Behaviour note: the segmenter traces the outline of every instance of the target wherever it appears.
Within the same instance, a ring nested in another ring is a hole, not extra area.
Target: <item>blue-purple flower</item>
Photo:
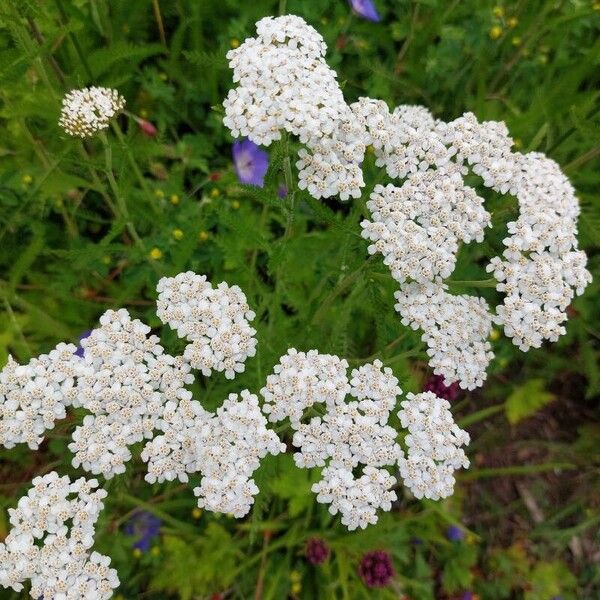
[[[90,336],[92,332],[92,330],[87,330],[82,333],[79,337],[79,343],[77,347],[77,350],[73,353],[77,356],[82,358],[84,355],[84,349],[81,345],[81,341],[86,338]]]
[[[465,536],[463,529],[455,525],[452,525],[447,528],[446,535],[447,539],[453,542],[459,542],[463,540]]]
[[[367,20],[374,22],[379,22],[381,19],[372,0],[349,0],[349,3],[353,11],[359,16]]]
[[[138,537],[133,547],[143,552],[149,551],[153,539],[159,535],[162,521],[157,517],[148,511],[139,510],[135,512],[126,524],[124,528],[125,534]]]
[[[267,171],[269,162],[268,154],[253,142],[251,140],[245,139],[244,141],[234,142],[232,149],[233,159],[235,168],[239,181],[244,184],[248,184],[263,187],[264,183],[264,177]]]

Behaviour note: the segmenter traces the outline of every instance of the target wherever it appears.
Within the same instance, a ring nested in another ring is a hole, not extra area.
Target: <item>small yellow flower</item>
[[[149,114],[149,113],[146,109],[142,108],[141,110],[140,108],[140,116],[145,119],[148,118]]]
[[[161,552],[159,546],[153,546],[150,551],[152,556],[159,556]]]
[[[192,511],[192,517],[197,520],[200,519],[203,513],[202,509],[195,507]]]
[[[501,6],[497,6],[493,8],[493,13],[497,18],[501,18],[504,16],[505,12],[503,7]]]
[[[209,233],[206,231],[203,230],[199,232],[198,237],[199,241],[203,242],[208,240],[209,238]]]
[[[292,584],[291,589],[292,594],[296,595],[300,593],[302,589],[302,587],[301,583],[297,582]]]
[[[237,38],[233,38],[230,40],[230,44],[231,48],[235,49],[239,47],[240,46],[240,42]]]
[[[213,188],[210,193],[210,195],[212,198],[216,198],[220,196],[221,193],[219,189],[217,188]]]
[[[164,198],[165,195],[163,191],[159,189],[156,189],[154,193],[156,197],[160,199]]]
[[[518,24],[518,19],[515,17],[511,17],[507,20],[507,24],[509,28],[515,28]]]
[[[159,260],[161,259],[163,255],[162,251],[158,248],[157,249],[156,247],[151,250],[149,255],[151,259],[155,260]]]
[[[503,30],[501,26],[497,25],[495,25],[490,29],[489,34],[490,38],[494,40],[496,40],[500,38],[503,34]]]
[[[142,552],[141,549],[137,548],[135,548],[134,547],[133,552],[134,557],[138,558],[142,556]]]
[[[177,205],[180,203],[180,199],[178,195],[176,194],[172,194],[169,199],[172,205]]]
[[[184,232],[180,229],[174,229],[172,232],[172,236],[177,240],[181,240],[184,236]]]
[[[497,341],[500,337],[500,332],[496,329],[495,328],[491,330],[490,335],[490,339],[493,341]]]
[[[517,36],[516,36],[511,39],[511,43],[515,46],[520,46],[522,41],[521,37]]]
[[[21,183],[26,186],[29,186],[33,181],[33,177],[29,174],[24,174],[21,178]]]
[[[373,154],[375,151],[374,147],[372,145],[368,145],[366,149],[368,153]]]
[[[300,572],[296,570],[292,570],[290,573],[289,578],[290,576],[290,581],[296,583],[301,581],[301,574]]]
[[[103,264],[108,265],[111,263],[111,259],[109,255],[104,255],[101,260]]]
[[[232,201],[232,208],[237,210],[238,209],[240,208],[240,202],[236,200]]]
[[[514,146],[517,150],[522,148],[522,142],[520,138],[515,138],[514,141]]]

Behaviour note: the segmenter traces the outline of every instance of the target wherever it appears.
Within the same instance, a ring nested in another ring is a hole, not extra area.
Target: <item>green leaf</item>
[[[544,382],[540,379],[532,379],[515,389],[506,400],[505,408],[507,419],[511,424],[515,424],[534,413],[554,400],[555,396],[544,389]]]

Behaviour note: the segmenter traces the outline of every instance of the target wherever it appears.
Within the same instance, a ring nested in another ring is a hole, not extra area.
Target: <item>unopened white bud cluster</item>
[[[454,472],[460,468],[468,468],[469,461],[462,448],[470,442],[470,436],[455,424],[450,409],[450,403],[430,392],[418,394],[407,394],[407,400],[401,402],[402,409],[398,413],[401,423],[409,432],[405,439],[407,447],[407,455],[399,460],[400,474],[404,483],[418,499],[423,497],[436,500],[450,496],[453,492],[455,483]]]
[[[107,128],[111,119],[125,108],[125,100],[117,90],[101,87],[89,87],[68,92],[63,99],[62,108],[59,120],[59,124],[69,135],[84,138],[89,137],[97,132]]]
[[[37,599],[78,600],[85,598],[91,600],[104,600],[112,597],[112,592],[119,584],[116,571],[110,568],[110,558],[90,551],[94,543],[95,525],[107,494],[103,489],[97,489],[98,481],[81,478],[72,483],[68,477],[60,477],[55,471],[44,476],[34,478],[28,494],[20,499],[16,509],[9,509],[9,516],[12,527],[4,542],[0,544],[0,587],[10,588],[21,592],[24,581],[31,581],[30,597]]]
[[[255,355],[257,341],[254,336],[256,332],[249,324],[255,317],[255,313],[249,309],[245,295],[238,286],[230,286],[223,281],[214,289],[204,276],[188,271],[171,278],[162,278],[158,284],[157,314],[163,323],[167,324],[177,332],[178,336],[191,342],[184,351],[184,356],[193,369],[198,369],[206,376],[210,376],[213,370],[225,373],[226,378],[233,379],[236,374],[244,371],[244,362]]]
[[[280,421],[288,417],[294,429],[293,445],[301,450],[293,456],[298,467],[305,468],[324,466],[321,480],[312,486],[319,502],[329,504],[331,514],[341,513],[343,523],[351,530],[377,522],[377,509],[389,510],[396,495],[390,489],[397,481],[383,467],[395,464],[401,455],[401,448],[396,442],[396,431],[386,423],[401,391],[390,368],[382,369],[382,363],[377,361],[354,370],[347,376],[348,362],[336,356],[319,354],[315,349],[305,353],[290,349],[280,360],[261,392],[266,401],[263,409],[272,421]],[[316,417],[305,423],[301,422],[305,411],[316,404],[325,404],[327,411],[323,417]],[[354,475],[352,470],[362,465],[362,473],[360,477]],[[355,400],[345,402],[349,393]]]
[[[11,448],[20,443],[27,443],[30,449],[35,450],[42,441],[44,431],[53,428],[56,420],[65,418],[66,414],[65,410],[75,399],[75,380],[82,372],[82,360],[74,354],[77,346],[61,343],[48,354],[33,358],[27,365],[19,365],[10,357],[7,363],[0,373],[0,446]]]
[[[447,292],[447,286],[435,283],[420,283],[413,282],[401,284],[399,291],[395,292],[397,303],[395,307],[402,317],[402,324],[423,331],[422,339],[428,344],[429,363],[435,373],[443,377],[446,386],[457,380],[463,389],[473,389],[482,385],[487,376],[486,369],[493,355],[490,344],[487,340],[493,324],[492,317],[487,304],[483,298],[466,295],[452,295]]]
[[[157,336],[149,335],[150,327],[131,317],[125,308],[117,311],[109,310],[100,318],[100,326],[81,342],[84,352],[85,373],[78,378],[74,405],[83,407],[91,413],[85,416],[82,424],[75,429],[69,448],[74,454],[73,465],[84,469],[94,474],[102,474],[107,478],[125,472],[125,463],[131,459],[130,445],[152,437],[166,399],[178,399],[188,393],[183,387],[194,381],[189,366],[180,356],[176,358],[165,354]]]
[[[244,136],[259,144],[267,145],[281,138],[281,129],[298,137],[307,148],[300,151],[297,166],[299,170],[299,187],[307,190],[314,198],[325,198],[338,195],[343,200],[353,197],[358,198],[364,184],[361,167],[365,149],[363,129],[346,103],[336,79],[337,75],[324,61],[326,46],[320,34],[299,17],[289,15],[274,18],[268,16],[257,23],[257,38],[247,38],[242,45],[227,54],[237,87],[231,90],[224,102],[225,114],[224,123],[235,137]]]
[[[267,421],[260,409],[257,396],[244,389],[240,395],[230,394],[215,414],[207,412],[196,402],[184,398],[177,406],[174,402],[168,403],[158,426],[163,433],[147,444],[142,453],[142,459],[148,463],[147,482],[152,482],[178,479],[187,483],[189,474],[200,472],[202,476],[201,484],[193,490],[198,499],[198,507],[213,511],[229,513],[238,518],[247,514],[259,489],[251,478],[262,458],[269,454],[277,454],[286,450],[274,431],[267,429]]]

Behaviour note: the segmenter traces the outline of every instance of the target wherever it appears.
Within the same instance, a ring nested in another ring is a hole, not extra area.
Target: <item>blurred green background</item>
[[[309,492],[316,473],[294,469],[290,455],[266,459],[255,477],[261,491],[251,515],[241,521],[196,510],[191,485],[145,485],[142,461],[134,460],[125,475],[106,483],[109,495],[97,538],[97,550],[110,555],[122,581],[117,598],[247,599],[316,598],[512,599],[547,600],[600,597],[599,493],[600,273],[600,2],[589,0],[373,0],[383,20],[375,24],[353,15],[347,1],[110,0],[0,0],[0,366],[10,354],[24,362],[63,341],[76,341],[107,308],[123,307],[159,330],[154,310],[156,280],[189,269],[241,286],[257,315],[259,353],[233,383],[218,375],[194,383],[195,397],[211,408],[242,386],[256,392],[287,347],[340,354],[356,364],[377,356],[394,369],[404,391],[420,391],[430,374],[419,334],[405,329],[394,311],[393,285],[381,260],[365,261],[367,244],[358,233],[369,190],[386,178],[369,154],[365,162],[366,193],[357,202],[315,201],[297,190],[294,204],[278,195],[287,143],[270,147],[270,168],[263,189],[239,185],[231,161],[231,137],[222,124],[222,101],[232,84],[225,53],[253,34],[257,19],[286,12],[302,16],[324,36],[329,48],[326,61],[336,70],[348,102],[366,94],[390,104],[422,104],[447,121],[469,110],[483,119],[505,120],[519,150],[544,152],[557,161],[572,181],[581,200],[580,241],[596,279],[569,309],[568,333],[558,343],[524,354],[500,335],[493,335],[495,358],[483,389],[461,395],[452,407],[458,422],[471,433],[471,469],[460,474],[455,496],[439,503],[415,501],[400,488],[394,509],[364,532],[348,533]],[[96,137],[84,143],[67,137],[57,124],[63,93],[87,85],[115,87],[126,97],[128,111],[158,128],[156,135],[146,136],[133,117],[123,116],[109,134],[109,153]],[[52,431],[38,453],[22,448],[0,452],[0,541],[8,531],[7,513],[35,475],[54,469],[75,475],[66,444],[81,415],[75,412]],[[483,190],[496,227],[483,243],[462,247],[454,280],[466,282],[484,281],[486,259],[501,252],[506,223],[516,215],[516,200]],[[361,556],[368,549],[390,552],[397,575],[384,590],[367,589],[356,573]],[[147,550],[126,525],[147,512],[158,518]],[[332,550],[326,564],[313,567],[305,558],[306,540],[321,537]],[[479,294],[495,305],[500,297],[492,288],[462,284],[455,291]],[[164,328],[160,335],[169,352],[182,350],[176,335]],[[124,198],[128,214],[115,216],[109,208],[115,193]],[[134,223],[142,242],[132,240],[128,223]],[[0,598],[20,597],[0,589]]]

